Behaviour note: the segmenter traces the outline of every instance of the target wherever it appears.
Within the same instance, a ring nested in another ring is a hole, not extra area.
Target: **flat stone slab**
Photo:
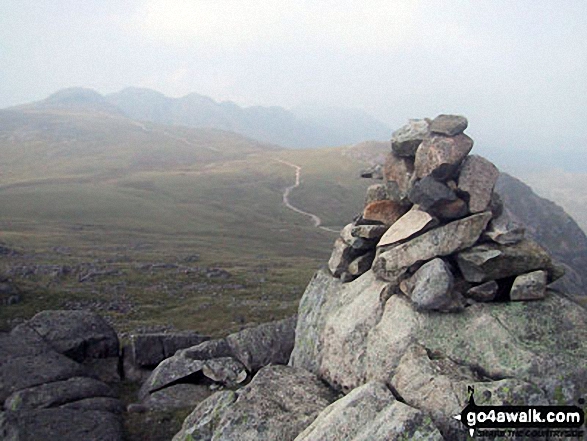
[[[419,236],[388,251],[382,252],[375,260],[373,267],[378,276],[390,282],[398,282],[400,277],[406,272],[409,267],[418,262],[424,262],[440,256],[447,256],[456,252],[474,245],[485,228],[491,217],[491,213],[481,213],[461,219],[433,229]]]

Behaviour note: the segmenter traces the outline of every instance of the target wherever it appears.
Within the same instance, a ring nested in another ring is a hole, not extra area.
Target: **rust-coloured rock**
[[[386,225],[390,226],[394,223],[410,209],[399,202],[388,200],[382,201],[374,201],[366,206],[363,213],[363,219],[369,220],[380,221]]]

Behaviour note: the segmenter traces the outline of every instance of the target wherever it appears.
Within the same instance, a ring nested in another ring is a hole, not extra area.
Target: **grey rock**
[[[434,207],[448,203],[457,200],[456,194],[445,184],[436,180],[431,176],[427,176],[416,182],[410,191],[408,196],[411,202],[418,205],[423,210],[429,212],[433,212]]]
[[[492,280],[473,287],[466,291],[466,297],[470,298],[478,302],[489,302],[494,300],[498,291],[498,285],[496,281]]]
[[[331,276],[327,270],[323,268],[316,272],[306,288],[298,308],[298,319],[295,334],[295,344],[289,362],[290,366],[300,367],[317,374],[322,358],[324,339],[324,330],[328,316],[337,311],[341,304],[342,294],[360,282],[356,281],[345,285],[338,279]]]
[[[333,275],[336,277],[340,277],[347,269],[350,263],[359,253],[358,251],[348,244],[341,238],[337,238],[335,242],[331,256],[328,263],[328,267]]]
[[[33,331],[56,351],[76,361],[81,362],[88,358],[119,357],[119,344],[117,335],[113,328],[100,316],[88,311],[65,311],[55,310],[53,311],[43,311],[37,314],[27,322],[18,326],[12,331],[13,335]]]
[[[512,301],[531,300],[543,299],[545,297],[547,278],[547,273],[544,271],[534,271],[529,273],[520,275],[516,278],[510,292],[510,298]]]
[[[413,119],[392,134],[391,146],[394,153],[399,156],[404,156],[413,157],[415,154],[418,147],[424,138],[428,135],[429,129],[429,121]]]
[[[287,364],[294,346],[295,338],[295,330],[297,322],[297,316],[293,316],[282,320],[266,323],[255,327],[245,329],[239,332],[229,335],[226,339],[229,346],[234,357],[244,365],[249,372],[255,372],[262,367],[271,364]]]
[[[455,221],[428,231],[419,236],[388,251],[383,252],[375,259],[373,267],[378,276],[390,282],[398,283],[401,276],[406,272],[408,268],[416,263],[430,260],[436,257],[447,256],[461,250],[472,246],[478,239],[485,228],[491,217],[491,213],[482,213]]]
[[[465,117],[457,115],[449,115],[441,114],[436,117],[430,124],[430,132],[437,133],[449,136],[454,136],[464,132],[468,125],[468,121]]]
[[[367,190],[365,200],[365,204],[375,201],[388,199],[389,197],[387,190],[387,185],[383,184],[374,184],[369,186]]]
[[[357,277],[364,273],[370,269],[373,262],[375,255],[375,251],[369,252],[355,259],[349,264],[348,271],[353,277]]]
[[[412,208],[390,227],[381,238],[377,245],[379,247],[391,245],[410,238],[415,235],[436,224],[436,220],[428,213],[418,209]]]
[[[431,352],[469,367],[491,379],[513,378],[534,384],[543,389],[549,402],[574,402],[587,393],[587,366],[582,362],[587,356],[587,315],[584,307],[562,295],[549,291],[542,302],[475,303],[458,314],[445,314],[416,310],[409,299],[402,295],[389,295],[389,285],[382,284],[380,291],[371,286],[373,282],[368,272],[351,283],[344,285],[327,273],[319,272],[302,297],[300,304],[296,342],[290,363],[314,372],[334,387],[350,390],[371,380],[388,381],[409,347],[418,342]]]
[[[8,441],[51,440],[68,441],[77,441],[81,440],[88,441],[120,441],[124,439],[121,419],[112,413],[100,411],[84,411],[73,409],[53,408],[51,409],[30,410],[13,412],[9,411],[0,414],[0,434],[8,434],[1,439]]]
[[[387,183],[387,194],[389,198],[395,201],[404,201],[407,197],[412,184],[412,180],[414,172],[414,159],[411,157],[403,157],[392,152],[387,155],[384,167],[384,176]]]
[[[107,383],[113,383],[121,380],[120,363],[120,357],[108,357],[106,358],[86,358],[82,363],[84,367],[88,372],[89,375]]]
[[[237,399],[237,394],[233,391],[228,390],[216,393],[200,403],[184,421],[182,425],[182,429],[174,436],[172,441],[184,441],[188,440],[201,441],[207,441],[213,439],[215,429],[223,415]]]
[[[131,348],[135,365],[142,367],[154,367],[166,358],[171,357],[178,350],[197,345],[210,338],[194,332],[177,332],[175,333],[159,333],[137,334],[131,335]]]
[[[384,225],[356,225],[352,227],[351,233],[353,236],[368,240],[376,240],[382,237],[386,231],[387,231],[388,227]]]
[[[198,375],[202,375],[213,381],[232,386],[242,383],[247,377],[247,371],[252,373],[264,366],[270,364],[287,364],[293,348],[295,336],[296,316],[290,318],[264,324],[232,334],[223,339],[206,341],[194,347],[180,350],[172,357],[168,358],[158,365],[141,388],[139,397],[144,398],[148,395],[169,385]]]
[[[363,178],[367,178],[380,180],[383,179],[383,172],[382,167],[380,164],[376,164],[360,172],[360,176]]]
[[[178,351],[175,355],[194,360],[206,360],[215,358],[230,357],[233,355],[232,350],[225,337],[219,339],[209,340],[195,346]]]
[[[415,160],[415,176],[420,179],[430,175],[440,181],[446,181],[454,177],[461,163],[473,147],[473,140],[464,134],[460,134],[453,137],[448,137],[441,135],[433,135],[425,139],[417,150]]]
[[[410,283],[411,287],[409,295],[416,308],[420,310],[435,310],[445,312],[453,312],[461,310],[464,306],[458,294],[454,292],[454,276],[445,262],[441,258],[436,258],[424,264],[424,265],[417,270],[411,278]]]
[[[4,408],[12,410],[37,409],[61,406],[61,405],[86,398],[99,397],[105,397],[116,398],[116,394],[109,386],[102,382],[91,378],[78,377],[74,377],[66,380],[52,382],[19,390],[10,395],[4,402]]]
[[[525,232],[525,228],[520,224],[514,221],[509,211],[503,209],[501,214],[490,222],[487,229],[484,233],[484,237],[497,243],[504,245],[508,245],[517,243],[524,239]]]
[[[541,269],[547,270],[549,274],[549,280],[553,280],[559,275],[547,252],[537,244],[529,239],[527,239],[512,245],[502,245],[494,243],[485,243],[463,251],[457,255],[457,263],[465,279],[470,282],[477,283],[514,276]]]
[[[167,410],[181,408],[193,408],[212,394],[211,390],[207,385],[183,383],[179,383],[164,388],[149,394],[141,403],[147,410]]]
[[[124,413],[125,409],[124,405],[119,399],[104,397],[92,397],[66,403],[58,407],[65,409],[71,409],[85,411],[96,411],[109,412],[118,415]]]
[[[352,440],[366,427],[370,425],[380,412],[389,405],[395,402],[395,398],[388,388],[382,382],[370,382],[354,389],[347,395],[326,407],[308,427],[295,438],[296,441],[336,441],[345,439]]]
[[[184,423],[184,429],[173,439],[181,439],[182,434],[190,434],[192,439],[257,441],[292,440],[310,424],[322,410],[334,400],[334,394],[312,374],[303,370],[285,366],[269,366],[260,370],[249,384],[238,391],[238,398],[233,402],[234,396],[229,394],[211,397],[199,405],[189,418],[193,425]]]
[[[447,439],[466,439],[462,424],[453,418],[466,406],[468,398],[468,386],[474,387],[476,405],[544,405],[548,404],[543,392],[540,388],[527,382],[514,379],[507,379],[496,381],[487,381],[467,365],[460,365],[449,359],[437,356],[432,360],[424,347],[415,344],[406,351],[393,375],[391,382],[394,389],[408,404],[430,414]]]
[[[471,213],[476,213],[486,211],[490,203],[493,190],[500,172],[495,165],[483,157],[476,155],[469,155],[463,162],[459,176],[458,183],[458,190],[468,196],[468,205]]]
[[[246,370],[242,363],[230,357],[215,358],[210,360],[193,360],[185,357],[180,354],[169,358],[160,363],[147,380],[141,387],[138,395],[141,400],[145,399],[149,393],[152,393],[173,384],[199,375],[228,386],[234,386],[243,381],[243,374]]]
[[[431,420],[429,416],[419,410],[397,401],[384,408],[382,412],[354,438],[354,441],[390,441],[417,440],[438,441],[445,440],[441,433]]]
[[[369,331],[377,322],[383,311],[386,298],[388,284],[383,281],[376,279],[373,271],[369,271],[352,282],[344,285],[339,298],[340,305],[326,319],[318,342],[307,342],[306,345],[321,344],[321,356],[318,360],[320,364],[316,372],[324,379],[335,388],[347,392],[363,383],[364,376],[365,348],[364,343]],[[300,367],[306,367],[307,363],[303,360],[294,359]],[[298,322],[298,330],[307,324]],[[296,341],[302,341],[304,334],[298,338],[296,334]]]
[[[24,336],[19,336],[7,334],[0,334],[0,351],[3,355],[0,359],[0,401],[4,402],[11,394],[17,391],[55,381],[65,380],[72,377],[83,376],[88,376],[87,372],[81,364],[77,363],[69,358],[54,351],[42,341],[28,338]]]
[[[373,241],[369,241],[352,235],[352,229],[354,228],[354,224],[352,223],[346,225],[341,231],[340,238],[348,245],[353,249],[359,251],[369,249],[373,247]]]

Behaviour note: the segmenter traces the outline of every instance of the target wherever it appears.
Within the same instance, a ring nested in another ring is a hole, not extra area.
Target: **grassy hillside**
[[[300,295],[315,268],[326,261],[335,234],[314,227],[308,218],[286,208],[282,202],[283,190],[294,183],[295,169],[277,160],[282,159],[302,167],[301,186],[292,192],[291,203],[323,218],[323,224],[337,228],[349,221],[360,208],[367,182],[357,177],[362,164],[342,154],[342,149],[290,151],[268,146],[227,132],[137,123],[117,115],[92,112],[27,108],[0,112],[0,226],[2,246],[16,251],[0,256],[1,270],[20,286],[23,302],[0,308],[0,326],[5,327],[44,308],[91,308],[108,315],[120,330],[159,327],[196,328],[209,333],[222,333],[249,323],[294,314]],[[231,274],[215,274],[212,268],[221,268]]]

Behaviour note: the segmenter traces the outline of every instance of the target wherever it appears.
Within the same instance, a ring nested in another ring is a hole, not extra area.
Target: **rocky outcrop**
[[[77,311],[44,311],[26,322],[14,328],[10,334],[0,334],[0,399],[3,404],[3,410],[0,414],[0,438],[10,440],[47,439],[74,440],[82,439],[95,440],[123,440],[121,417],[124,408],[113,389],[101,380],[118,380],[118,339],[113,329],[100,317],[92,313]]]
[[[118,371],[119,357],[119,343],[117,334],[114,330],[100,315],[87,311],[67,311],[52,310],[39,312],[30,320],[12,330],[11,335],[26,335],[33,339],[38,339],[46,343],[55,351],[85,365],[91,373],[105,381],[115,381],[120,380]]]
[[[186,407],[186,400],[167,398],[167,388],[174,387],[181,396],[180,390],[189,389],[194,385],[215,383],[223,386],[234,387],[242,384],[264,366],[271,364],[287,364],[294,344],[294,333],[296,322],[296,317],[264,324],[232,334],[224,338],[205,341],[197,345],[177,351],[173,356],[166,359],[158,365],[143,384],[138,397],[151,408],[165,405],[157,398],[161,397],[165,402],[176,403],[176,407]],[[187,405],[191,404],[188,397]],[[188,386],[183,388],[179,385]]]
[[[174,441],[182,441],[187,439],[200,440],[230,440],[255,441],[292,440],[310,424],[322,410],[334,400],[335,396],[316,376],[302,369],[285,366],[269,366],[260,370],[249,385],[235,392],[229,391],[217,393],[201,403],[186,420],[181,431],[174,437]]]
[[[323,268],[314,276],[300,302],[295,345],[289,365],[310,371],[346,396],[328,407],[297,439],[396,439],[394,428],[406,421],[415,421],[430,439],[467,439],[467,431],[453,416],[460,413],[467,402],[467,387],[475,387],[477,404],[573,404],[587,393],[587,366],[587,311],[571,297],[551,289],[547,285],[561,278],[565,271],[525,231],[522,223],[494,191],[499,172],[492,163],[478,156],[468,156],[473,142],[463,132],[467,125],[463,117],[444,115],[432,121],[411,122],[393,138],[385,173],[390,203],[401,204],[407,211],[393,223],[359,217],[342,231],[340,240],[353,249],[346,235],[369,225],[386,229],[378,241],[367,242],[335,271]],[[359,274],[349,272],[352,259],[375,252],[372,265]],[[409,174],[394,173],[400,160],[414,166],[402,166]],[[364,421],[369,430],[382,426],[382,432],[363,434]],[[385,413],[386,425],[377,425]],[[387,412],[392,406],[402,410]]]
[[[296,437],[296,441],[337,441],[342,439],[371,441],[378,440],[427,439],[431,441],[443,439],[439,431],[434,425],[430,418],[420,411],[396,400],[390,390],[385,384],[378,382],[370,382],[356,388],[347,395],[330,405],[319,414],[312,424]]]
[[[201,402],[173,440],[291,439],[302,440],[392,440],[401,439],[466,440],[470,434],[456,418],[468,402],[468,389],[473,386],[477,404],[506,405],[573,404],[587,394],[587,311],[571,297],[549,288],[564,272],[541,246],[524,234],[524,227],[504,206],[494,189],[499,172],[487,159],[468,155],[474,142],[463,133],[468,123],[462,116],[442,115],[433,120],[414,120],[394,133],[381,184],[369,187],[364,211],[340,231],[327,267],[316,272],[300,302],[293,349],[288,366],[262,367],[249,384],[235,391],[222,391]],[[250,375],[253,357],[238,356],[228,338],[204,343],[174,356],[178,365],[228,357],[239,361]]]

